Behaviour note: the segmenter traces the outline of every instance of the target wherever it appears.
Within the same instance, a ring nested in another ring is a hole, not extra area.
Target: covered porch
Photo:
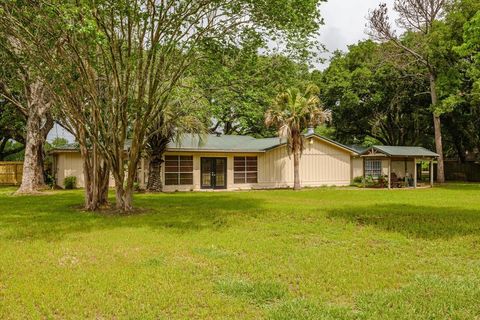
[[[380,146],[373,146],[360,155],[363,160],[363,167],[364,184],[372,179],[378,181],[378,186],[390,189],[393,188],[406,188],[433,187],[434,183],[434,163],[439,155],[421,147]]]

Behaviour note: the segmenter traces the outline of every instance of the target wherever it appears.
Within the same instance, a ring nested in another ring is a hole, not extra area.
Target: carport
[[[364,151],[360,156],[363,158],[364,170],[364,177],[371,175],[380,176],[386,172],[388,177],[388,188],[399,187],[409,187],[418,188],[418,164],[427,162],[429,170],[429,185],[433,188],[434,180],[434,161],[438,158],[438,154],[435,153],[422,147],[392,146],[372,146]]]

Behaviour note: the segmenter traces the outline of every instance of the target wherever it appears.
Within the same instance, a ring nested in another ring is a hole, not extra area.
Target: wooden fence
[[[480,182],[480,164],[474,162],[460,163],[453,161],[445,161],[445,172],[446,180],[452,180],[474,182]]]
[[[7,162],[0,162],[0,185],[18,185],[22,182],[23,166],[23,162],[16,162],[11,161]]]

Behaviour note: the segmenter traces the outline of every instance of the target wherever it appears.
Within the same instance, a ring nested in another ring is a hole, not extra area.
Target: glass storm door
[[[201,188],[206,189],[225,189],[227,186],[226,176],[227,162],[227,158],[201,158]]]

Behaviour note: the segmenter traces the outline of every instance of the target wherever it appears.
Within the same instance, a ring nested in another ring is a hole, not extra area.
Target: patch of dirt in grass
[[[79,212],[86,213],[95,213],[107,216],[128,216],[139,215],[152,212],[151,209],[147,208],[135,207],[131,210],[126,212],[121,210],[117,209],[114,204],[110,204],[100,207],[98,210],[94,211],[89,211],[84,209],[86,208],[82,205],[74,205],[70,207],[72,208]]]

